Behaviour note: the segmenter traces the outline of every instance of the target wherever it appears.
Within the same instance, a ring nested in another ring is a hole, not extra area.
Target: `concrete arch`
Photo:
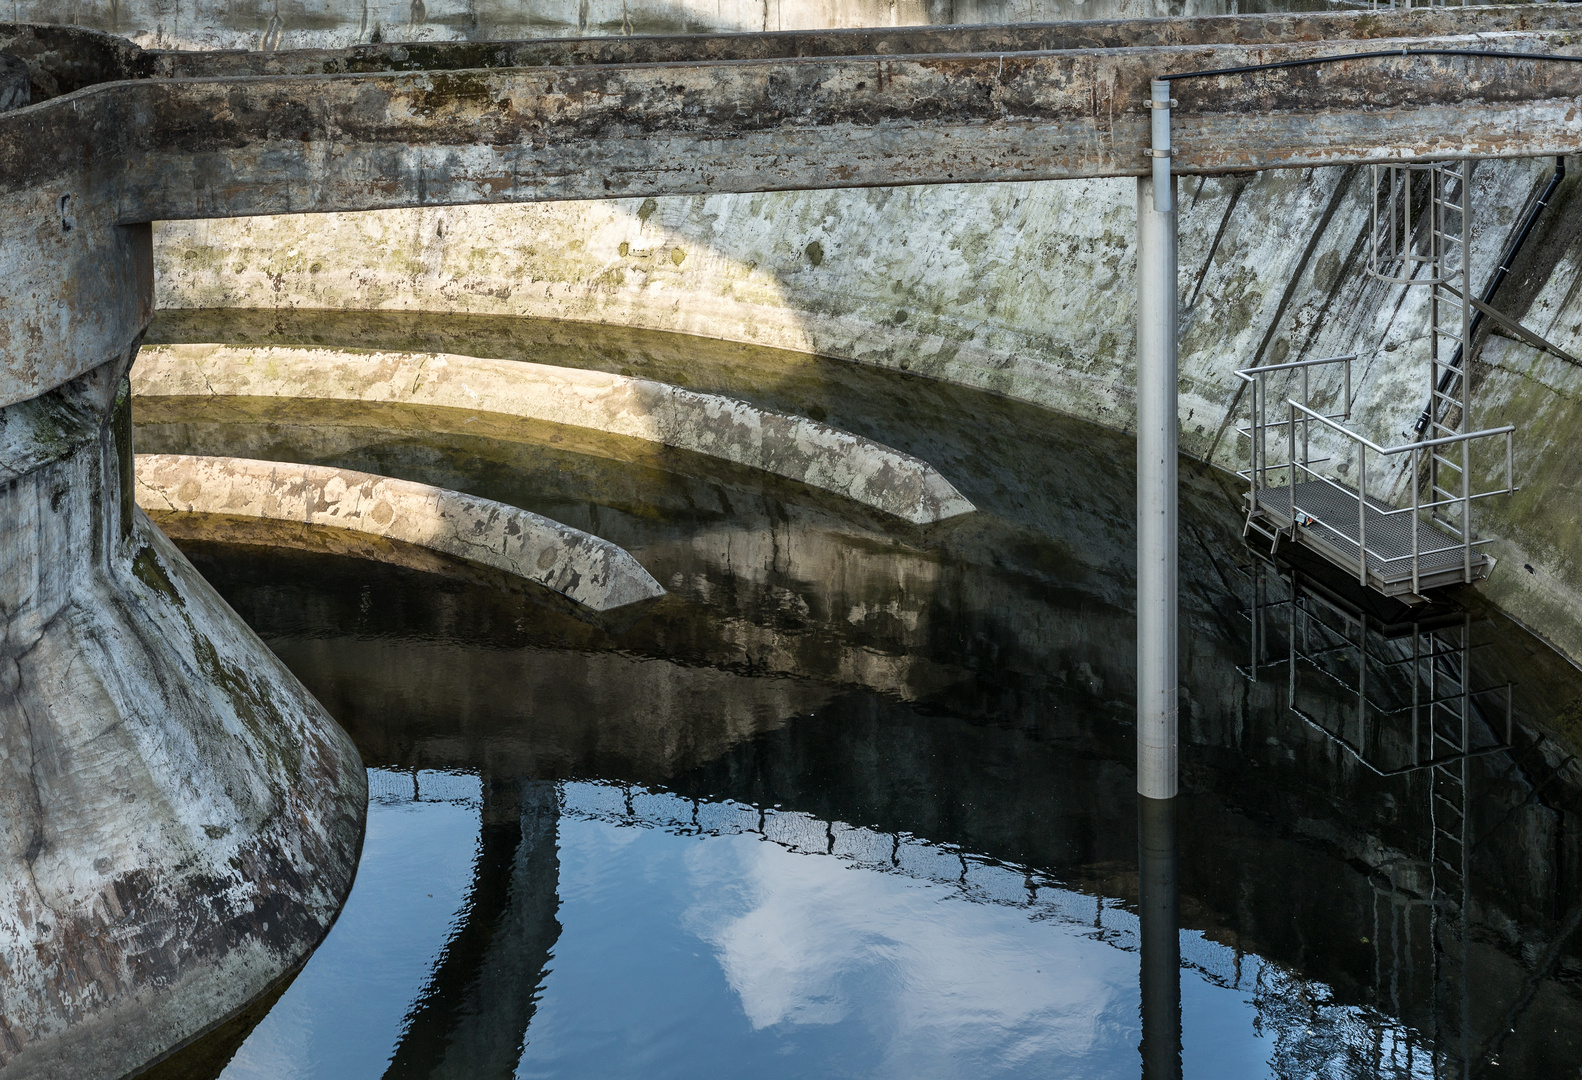
[[[403,404],[582,428],[705,455],[827,490],[917,525],[935,522],[973,511],[973,506],[930,464],[881,444],[804,417],[781,414],[720,395],[604,372],[446,354],[359,352],[335,349],[263,348],[194,345],[152,347],[141,351],[132,386],[137,399],[155,407],[171,399],[280,398]]]
[[[337,530],[424,549],[502,570],[548,589],[599,614],[656,599],[665,591],[630,554],[613,543],[533,513],[490,500],[410,481],[315,466],[231,458],[140,454],[136,459],[138,504],[172,536],[226,536],[225,519],[270,522]],[[405,562],[398,549],[364,546],[348,550],[384,561]],[[320,550],[324,547],[289,534],[265,532],[271,542]]]

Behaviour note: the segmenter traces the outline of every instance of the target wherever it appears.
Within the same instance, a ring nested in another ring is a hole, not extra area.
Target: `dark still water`
[[[1179,986],[1180,1071],[1188,1077],[1577,1076],[1582,1063],[1581,771],[1572,750],[1582,718],[1582,684],[1574,670],[1468,595],[1427,611],[1373,605],[1291,567],[1266,564],[1241,543],[1236,490],[1215,473],[1187,476],[1183,507],[1182,793],[1176,826],[1179,964],[1139,922],[1139,838],[1132,723],[1132,447],[1127,440],[987,396],[810,361],[772,387],[716,366],[721,388],[817,416],[930,459],[981,511],[928,529],[900,526],[823,497],[677,456],[576,455],[527,430],[520,441],[414,436],[303,409],[300,424],[168,415],[138,429],[138,450],[223,453],[342,465],[474,491],[592,530],[630,549],[671,594],[624,625],[590,625],[544,605],[524,587],[471,570],[444,577],[330,555],[193,542],[187,554],[352,733],[369,768],[371,800],[360,873],[343,915],[284,993],[155,1071],[162,1079],[399,1077],[1137,1077],[1144,1069],[1143,965],[1163,955]],[[1150,1075],[1170,1074],[1174,1018],[1152,1008]]]

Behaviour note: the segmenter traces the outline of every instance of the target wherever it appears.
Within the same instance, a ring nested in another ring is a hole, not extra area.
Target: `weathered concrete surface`
[[[451,208],[318,217],[309,236],[298,218],[161,225],[157,241],[160,305],[169,308],[258,308],[240,341],[337,343],[368,348],[443,348],[448,337],[468,340],[467,350],[632,371],[781,408],[789,391],[814,378],[806,352],[980,388],[1127,431],[1132,427],[1132,183],[1095,181],[613,201],[505,208]],[[1226,468],[1241,467],[1246,449],[1229,428],[1246,417],[1234,368],[1357,352],[1355,415],[1363,432],[1396,443],[1423,406],[1427,361],[1427,289],[1384,285],[1365,276],[1369,171],[1324,169],[1207,179],[1182,185],[1182,449]],[[1483,590],[1575,661],[1582,660],[1582,535],[1568,524],[1577,413],[1567,365],[1517,345],[1478,379],[1478,424],[1518,424],[1518,496],[1482,503],[1479,519],[1501,562]],[[1547,180],[1553,161],[1481,162],[1475,176],[1474,280],[1481,289],[1530,198]],[[1534,328],[1572,352],[1578,315],[1557,313],[1573,288],[1582,256],[1566,248],[1576,212],[1556,205],[1543,220],[1528,255],[1548,284]],[[790,350],[747,363],[726,347],[631,333],[619,327],[673,331]],[[409,329],[369,332],[328,315],[370,310]],[[190,312],[208,342],[230,316]],[[579,320],[558,332],[521,317]],[[601,344],[577,354],[565,345],[579,334]],[[1519,316],[1536,284],[1507,301]],[[312,336],[292,337],[302,319]]]
[[[272,50],[190,51],[150,49],[142,54],[138,74],[172,78],[342,74],[382,72],[860,56],[871,58],[944,54],[987,54],[1219,44],[1261,45],[1307,41],[1363,41],[1392,36],[1408,25],[1414,37],[1567,28],[1571,20],[1543,6],[1415,9],[1407,23],[1397,22],[1387,9],[1370,18],[1333,10],[1322,0],[1314,13],[1291,13],[1292,4],[1257,18],[1243,18],[1258,5],[1238,5],[1242,14],[1226,15],[1226,4],[1195,4],[1195,10],[1170,10],[1170,18],[1142,18],[1124,2],[1091,5],[1082,21],[1036,21],[983,25],[975,18],[956,19],[948,26],[891,25],[888,19],[858,21],[841,17],[802,29],[744,33],[735,26],[699,26],[691,33],[556,38],[534,29],[525,40],[497,40],[501,35],[475,35],[462,40],[405,40]],[[1015,13],[1020,20],[1038,18],[1025,8]]]
[[[731,398],[598,371],[445,354],[183,345],[145,347],[134,370],[134,395],[156,408],[169,399],[274,398],[394,403],[523,419],[617,435],[717,458],[835,493],[916,524],[931,523],[972,511],[973,506],[928,462],[805,417],[777,414]]]
[[[20,58],[10,54],[0,53],[0,113],[25,106],[31,103],[31,82],[27,63]]]
[[[0,431],[10,436],[18,408],[34,413],[20,425],[30,443],[49,427],[56,453],[46,464],[22,460],[0,493],[0,799],[0,1070],[8,1077],[86,1080],[121,1077],[204,1031],[260,994],[304,959],[331,924],[352,881],[361,837],[367,783],[356,750],[335,722],[130,502],[130,427],[124,379],[129,355],[41,400],[0,412]]]
[[[282,6],[265,2],[126,0],[108,7],[86,7],[71,0],[12,0],[11,18],[22,21],[78,24],[126,36],[146,48],[287,50],[306,48],[343,48],[366,41],[439,42],[598,34],[614,35],[722,32],[821,30],[831,27],[876,27],[922,24],[1001,23],[1009,17],[1030,21],[1210,14],[1228,11],[1227,3],[1185,3],[1150,0],[1028,0],[1008,13],[1001,5],[983,0],[582,0],[532,0],[510,4],[485,0],[431,0],[416,8],[406,0],[359,4],[320,0]],[[1263,4],[1241,4],[1240,11],[1259,10]]]
[[[220,457],[145,454],[136,456],[137,503],[172,536],[236,540],[238,530],[227,530],[225,519],[256,519],[354,532],[415,546],[502,570],[538,584],[598,613],[661,597],[665,591],[629,553],[614,544],[542,516],[495,501],[414,482],[350,471],[288,463]],[[255,538],[258,531],[244,526],[239,533]]]
[[[462,71],[107,82],[0,116],[0,280],[8,319],[0,337],[0,405],[22,400],[83,372],[94,341],[137,323],[138,269],[129,224],[159,219],[648,195],[1135,175],[1143,170],[1147,123],[1141,103],[1148,79],[1160,73],[1411,44],[1564,51],[1576,42],[1582,15],[1568,8],[1519,27],[1500,12],[1486,17],[1490,32],[1416,36],[1424,24],[1403,15],[1356,16],[1375,38],[1257,45],[1227,44],[901,57],[821,57]],[[1417,57],[1289,69],[1252,78],[1181,83],[1174,138],[1177,171],[1187,173],[1381,159],[1551,154],[1582,147],[1582,64]],[[0,27],[0,47],[22,50],[36,30]]]

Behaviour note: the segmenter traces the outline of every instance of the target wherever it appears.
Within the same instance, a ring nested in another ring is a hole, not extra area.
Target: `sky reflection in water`
[[[558,930],[515,1076],[772,1077],[1135,1077],[1139,1036],[1136,918],[1117,902],[1054,886],[1046,878],[919,840],[824,822],[802,813],[765,811],[734,802],[705,802],[599,782],[558,783]],[[385,1072],[409,1015],[465,914],[477,854],[481,802],[477,777],[451,772],[372,769],[368,837],[356,887],[330,937],[221,1074],[228,1080],[378,1076]],[[1276,1035],[1259,1023],[1258,1000],[1296,987],[1278,968],[1184,931],[1182,1001],[1186,1076],[1265,1077],[1281,1051]],[[1396,1044],[1397,1075],[1429,1075],[1408,1035],[1373,1012],[1313,1003],[1324,1028],[1382,1027]]]

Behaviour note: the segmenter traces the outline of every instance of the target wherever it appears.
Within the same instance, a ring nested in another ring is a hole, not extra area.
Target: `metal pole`
[[[1177,794],[1178,663],[1177,472],[1178,420],[1177,341],[1178,324],[1177,243],[1174,181],[1168,174],[1168,125],[1169,84],[1153,83],[1154,174],[1138,181],[1137,328],[1138,573],[1137,577],[1138,689],[1138,793],[1150,799],[1169,799]],[[1163,189],[1156,186],[1161,161],[1167,168]]]

